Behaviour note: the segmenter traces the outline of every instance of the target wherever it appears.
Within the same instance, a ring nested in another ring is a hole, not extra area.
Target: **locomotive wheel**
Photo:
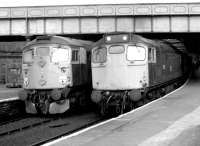
[[[150,100],[152,100],[156,97],[154,97],[154,94],[155,93],[151,92],[147,94],[147,98]]]
[[[142,98],[141,100],[140,100],[136,102],[136,106],[139,107],[145,104],[144,103],[143,99]]]
[[[144,100],[144,104],[146,104],[150,102],[150,101],[152,101],[147,98],[142,99]]]
[[[129,107],[128,111],[129,111],[135,108],[135,106],[134,102],[130,100],[129,102],[129,106],[127,107]]]
[[[123,114],[123,110],[122,106],[118,105],[117,105],[115,109],[115,114],[118,115]]]
[[[79,106],[83,106],[83,107],[87,105],[86,96],[86,92],[84,91],[82,91],[81,94],[78,99],[79,99],[79,104],[78,102]]]
[[[127,104],[125,102],[121,102],[123,103],[119,106],[120,108],[120,114],[126,113],[125,112],[127,108]]]
[[[155,94],[156,99],[160,98],[161,96],[161,90],[157,90]]]
[[[104,101],[101,101],[100,106],[100,112],[101,116],[106,116],[107,111],[106,104]]]

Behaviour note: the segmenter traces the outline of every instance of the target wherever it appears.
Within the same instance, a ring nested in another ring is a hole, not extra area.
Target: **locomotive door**
[[[157,82],[157,77],[156,79],[157,75],[157,72],[159,72],[157,65],[156,56],[157,52],[156,54],[156,48],[150,47],[152,48],[147,49],[149,50],[148,53],[148,59],[149,65],[148,63],[149,69],[149,82],[150,86],[155,85]]]
[[[72,52],[72,67],[73,81],[73,85],[82,85],[86,83],[88,79],[87,78],[87,70],[88,72],[87,63],[87,54],[85,48],[81,47],[73,47]]]
[[[85,48],[81,47],[80,48],[80,52],[79,50],[80,54],[79,52],[80,62],[80,72],[81,80],[81,84],[83,84],[87,83],[88,77],[88,73],[87,58],[87,54]]]
[[[72,76],[73,80],[71,81],[73,81],[73,85],[75,86],[80,85],[81,74],[80,71],[80,57],[79,53],[80,53],[79,47],[73,47],[72,50]]]

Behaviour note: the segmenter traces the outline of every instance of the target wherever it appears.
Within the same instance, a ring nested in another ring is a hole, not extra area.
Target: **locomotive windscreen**
[[[129,40],[129,35],[127,34],[120,34],[118,35],[106,35],[105,38],[105,42],[108,43],[113,43],[124,42],[128,42]]]
[[[93,50],[92,55],[92,61],[95,63],[101,63],[106,62],[106,60],[107,54],[106,56],[107,52],[107,49],[103,47],[104,48],[97,48]]]
[[[23,53],[23,62],[26,63],[31,63],[33,60],[33,50],[28,50],[24,52]]]
[[[37,56],[49,56],[49,47],[38,47],[36,50]]]
[[[65,62],[69,61],[69,49],[55,48],[53,48],[52,58],[52,62]]]
[[[132,46],[128,46],[127,51],[127,59],[132,61],[133,60],[137,61],[141,61],[145,60],[146,56],[146,53],[144,52],[146,52],[144,47],[138,46],[134,46],[130,45]]]

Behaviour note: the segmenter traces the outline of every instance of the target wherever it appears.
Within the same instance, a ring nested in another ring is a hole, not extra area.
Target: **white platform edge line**
[[[55,140],[50,142],[43,145],[41,146],[49,146],[55,144],[59,142],[67,139],[78,135],[90,130],[91,129],[95,128],[111,121],[116,120],[122,117],[127,115],[141,110],[147,106],[152,104],[163,99],[172,94],[180,90],[185,87],[188,83],[190,79],[190,77],[182,86],[173,91],[158,99],[146,104],[145,105],[138,108],[127,113],[123,114],[119,116],[105,121],[95,125],[89,127],[74,133],[67,136],[64,136]]]
[[[0,103],[5,102],[11,101],[14,100],[19,100],[19,97],[10,97],[12,98],[2,99],[1,98]]]

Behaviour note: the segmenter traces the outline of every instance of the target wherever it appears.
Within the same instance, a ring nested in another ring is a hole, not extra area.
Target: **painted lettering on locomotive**
[[[174,84],[182,78],[184,74],[182,68],[183,57],[181,49],[184,49],[183,44],[179,50],[176,46],[171,45],[170,41],[165,40],[152,40],[144,38],[138,35],[126,33],[115,33],[111,34],[107,34],[100,40],[93,45],[92,50],[92,79],[93,89],[91,97],[92,101],[99,105],[102,116],[109,112],[109,108],[114,107],[116,113],[121,114],[127,109],[133,109],[136,104],[143,100],[147,97],[154,96],[154,97],[158,94],[160,95],[171,88],[173,88]]]
[[[84,105],[86,101],[89,101],[89,95],[85,94],[90,94],[89,91],[91,87],[91,78],[90,59],[88,59],[90,55],[89,47],[92,42],[57,36],[40,36],[26,45],[23,50],[23,61],[22,65],[23,81],[23,86],[24,90],[18,94],[20,98],[25,101],[27,113],[36,113],[49,114],[62,113],[68,110],[70,106],[76,104],[80,105]]]

